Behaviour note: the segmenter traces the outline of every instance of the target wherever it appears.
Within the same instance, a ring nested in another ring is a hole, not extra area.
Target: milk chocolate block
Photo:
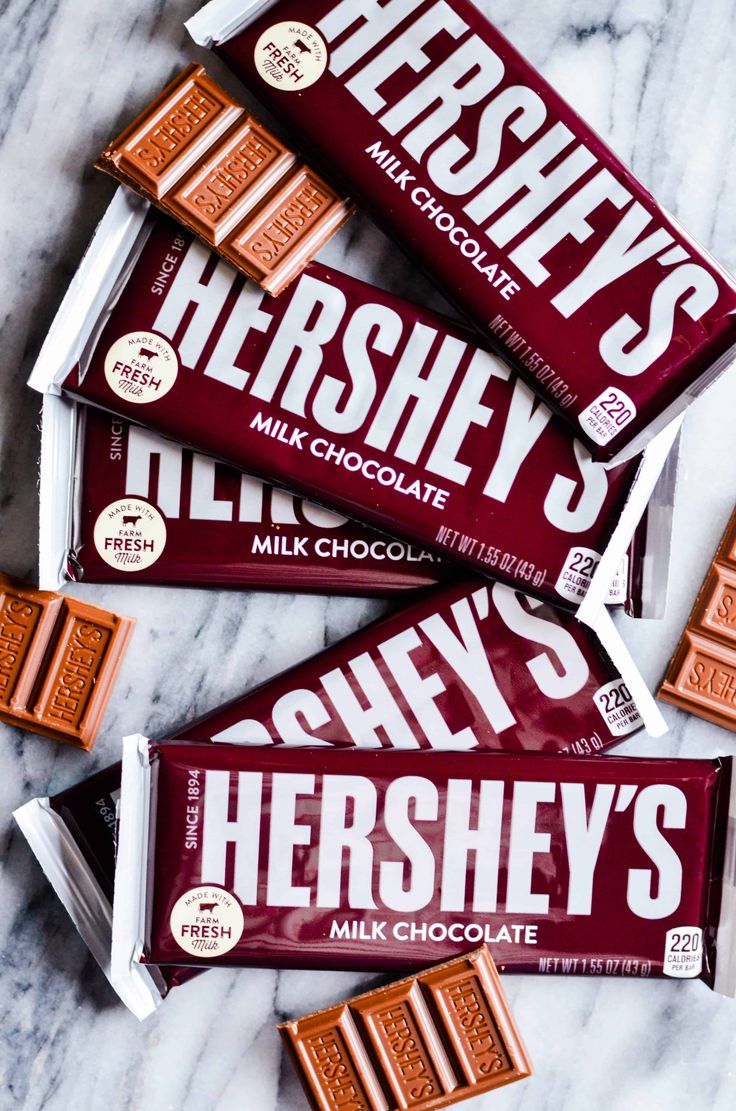
[[[330,1111],[337,1106],[359,1106],[367,1111],[442,1108],[530,1076],[532,1070],[510,1012],[494,962],[486,945],[461,957],[305,1017],[278,1026],[311,1106],[317,1111]]]
[[[202,67],[191,63],[104,151],[95,165],[174,216],[268,292],[278,295],[352,213],[352,204],[329,185],[207,75]]]
[[[89,751],[93,745],[135,621],[60,594],[43,591],[0,574],[0,720],[14,726],[36,732]]]
[[[734,511],[714,557],[714,561],[700,589],[686,627],[678,644],[659,692],[661,699],[723,727],[736,731],[736,511]]]

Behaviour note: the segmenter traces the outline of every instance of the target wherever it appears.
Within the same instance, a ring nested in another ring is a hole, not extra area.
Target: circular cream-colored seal
[[[310,25],[295,21],[283,21],[271,26],[258,39],[254,53],[254,61],[258,73],[266,83],[283,91],[298,92],[314,84],[324,73],[327,63],[327,46],[321,35]]]
[[[222,955],[230,951],[239,941],[244,929],[244,917],[242,908],[237,898],[221,887],[210,885],[202,885],[191,889],[176,901],[170,915],[170,926],[174,939],[181,948],[191,955],[209,957]]]
[[[129,497],[112,502],[98,515],[93,532],[94,545],[101,558],[110,566],[122,571],[132,573],[145,569],[156,562],[165,548],[167,537],[165,521],[159,510],[141,498]]]
[[[129,402],[144,404],[154,402],[170,391],[177,377],[179,367],[177,354],[171,344],[165,338],[150,332],[141,331],[126,334],[117,339],[107,352],[104,365],[106,380],[115,394]]]

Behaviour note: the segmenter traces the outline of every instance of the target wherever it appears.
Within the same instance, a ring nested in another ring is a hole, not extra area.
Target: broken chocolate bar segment
[[[723,727],[736,731],[736,510],[731,517],[714,557],[713,562],[697,596],[694,606],[658,693],[661,699]]]
[[[172,188],[167,199],[167,206],[178,219],[191,225],[197,233],[215,246],[228,234],[296,161],[296,154],[285,149],[264,126],[248,117],[245,122],[238,121],[219,143],[215,154],[201,166],[197,166]]]
[[[350,1101],[368,1111],[386,1111],[390,1108],[443,1108],[530,1076],[532,1069],[511,1015],[489,948],[484,947],[401,981],[378,988],[336,1006],[278,1025],[310,1105],[317,1111],[329,1111]]]
[[[70,597],[43,591],[0,574],[0,720],[14,726],[36,732],[87,750],[92,748],[134,623],[133,619],[120,616]]]
[[[304,163],[269,130],[207,76],[202,66],[192,64],[182,71],[147,109],[107,147],[95,164],[178,219],[271,294],[280,293],[350,215],[353,206]]]
[[[333,179],[352,194],[536,391],[573,429],[598,459],[637,452],[733,362],[736,339],[736,283],[653,198],[611,150],[469,0],[413,0],[365,4],[343,0],[212,0],[186,23],[196,42],[214,48],[255,97],[283,120]]]
[[[287,266],[292,277],[296,275],[315,253],[311,247],[313,236],[318,233],[327,238],[344,219],[342,203],[317,175],[305,167],[298,167],[288,177],[277,193],[255,212],[252,217],[237,228],[222,248],[223,255],[267,289],[271,275],[285,273]]]

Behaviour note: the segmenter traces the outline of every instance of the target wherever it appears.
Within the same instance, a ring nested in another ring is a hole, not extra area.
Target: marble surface
[[[156,1016],[140,1026],[119,1004],[81,943],[9,815],[26,798],[60,790],[117,757],[120,735],[139,730],[158,736],[347,633],[380,611],[383,603],[358,600],[158,589],[134,587],[76,589],[90,600],[136,615],[139,625],[108,712],[104,734],[91,757],[0,725],[0,829],[4,867],[0,915],[2,961],[0,1107],[64,1111],[68,1108],[223,1111],[293,1111],[306,1105],[275,1035],[274,1021],[335,1000],[362,981],[356,975],[216,971],[175,992]],[[88,168],[104,142],[181,64],[196,54],[182,26],[197,0],[128,0],[115,4],[81,0],[5,0],[0,6],[0,71],[5,109],[0,120],[0,315],[0,565],[16,574],[35,576],[38,399],[23,384],[57,303],[112,192],[111,183]],[[729,0],[481,0],[484,9],[631,164],[651,189],[731,270],[736,270],[734,103],[736,99],[736,4]],[[736,1106],[736,1003],[711,994],[701,983],[552,980],[530,977],[506,981],[537,1072],[533,1079],[473,1104],[497,1111],[581,1111],[593,1102],[609,1111],[725,1111]],[[733,420],[736,374],[730,373],[691,411],[686,422],[676,515],[670,605],[663,623],[623,621],[623,632],[650,684],[659,679],[736,495]],[[442,303],[366,219],[357,218],[329,245],[325,260],[427,302]],[[619,752],[708,756],[735,751],[732,735],[666,707],[671,732],[664,739],[629,742]],[[212,57],[207,65],[233,87]]]

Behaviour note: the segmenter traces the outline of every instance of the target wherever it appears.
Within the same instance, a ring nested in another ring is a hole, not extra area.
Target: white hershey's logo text
[[[637,280],[610,297],[611,322],[599,337],[599,355],[610,369],[623,376],[640,375],[667,351],[676,333],[679,313],[699,321],[719,300],[719,283],[710,271],[692,259],[690,252],[627,188],[623,169],[616,177],[564,123],[554,119],[539,93],[508,74],[502,59],[445,0],[340,1],[316,25],[330,44],[329,70],[390,136],[400,136],[401,147],[451,204],[494,245],[507,251],[508,261],[535,286],[546,286],[551,305],[567,320],[619,279],[656,258],[662,277],[646,280],[655,288],[642,290]],[[442,205],[423,186],[412,189],[409,173],[400,186],[431,220],[443,220]],[[595,229],[588,219],[607,204],[623,213],[607,235]],[[412,87],[390,103],[386,83],[399,70],[403,76],[415,74]],[[477,121],[474,149],[457,134],[470,113]],[[575,267],[571,242],[585,243],[592,237],[599,242],[592,256],[586,247]],[[496,172],[503,151],[514,142],[519,155],[501,172]],[[568,245],[557,274],[548,256],[563,240]],[[458,227],[453,241],[463,254],[468,231]],[[367,153],[382,165],[388,153],[374,145]],[[437,61],[437,51],[448,42],[452,45]],[[413,19],[396,35],[397,27],[411,14]]]
[[[152,327],[172,340],[187,316],[188,321],[178,341],[179,358],[185,367],[198,369],[208,340],[218,337],[201,373],[301,418],[310,417],[323,429],[340,437],[360,432],[363,444],[415,465],[421,453],[429,454],[422,469],[463,487],[475,469],[483,468],[483,495],[502,503],[507,501],[522,468],[551,419],[551,414],[497,357],[425,323],[405,319],[391,307],[365,301],[350,312],[342,290],[307,273],[293,285],[290,301],[273,332],[274,316],[266,310],[272,299],[247,282],[227,314],[223,310],[238,274],[223,261],[203,280],[212,262],[211,252],[195,241],[187,250]],[[564,533],[581,533],[595,524],[609,490],[606,472],[576,440],[570,448],[570,465],[577,478],[550,473],[543,511],[550,524]],[[483,453],[466,462],[459,457],[471,425],[485,427],[499,418],[481,399],[493,378],[509,383],[510,403],[495,458]],[[272,334],[259,366],[245,370],[237,361],[250,331]],[[394,358],[390,377],[380,385],[372,362],[373,353]],[[448,398],[453,399],[448,411],[439,416]],[[342,340],[334,339],[344,322]]]
[[[639,786],[633,784],[449,779],[444,803],[434,782],[422,776],[400,776],[381,791],[364,775],[324,774],[317,788],[316,776],[308,773],[273,773],[270,777],[270,810],[263,849],[261,830],[264,776],[261,772],[237,772],[237,794],[233,808],[230,771],[206,771],[201,850],[201,881],[230,887],[245,906],[257,904],[260,858],[267,857],[267,906],[366,909],[414,912],[430,906],[441,911],[543,915],[562,909],[567,915],[590,916],[597,893],[610,900],[610,890],[596,885],[596,870],[604,840],[614,839],[623,847],[632,835],[638,847],[631,865],[616,861],[626,878],[625,904],[639,919],[667,919],[681,903],[683,865],[663,831],[687,827],[687,797],[678,786],[661,783]],[[383,845],[387,837],[398,853],[397,859],[374,861],[374,837]],[[311,865],[298,869],[302,878],[314,876],[309,884],[295,883],[295,849],[304,862],[305,846],[310,846]],[[505,891],[499,888],[502,860],[507,869]],[[551,807],[556,811],[554,836],[549,831]],[[231,876],[226,862],[233,853]]]
[[[336,720],[341,732],[357,746],[368,748],[390,747],[409,749],[420,747],[420,738],[434,749],[475,749],[481,742],[472,724],[456,731],[435,701],[453,686],[474,706],[474,717],[499,735],[516,724],[515,713],[500,687],[492,666],[494,641],[481,623],[495,612],[511,633],[534,644],[535,652],[525,660],[523,646],[517,649],[519,672],[514,680],[518,689],[526,673],[539,697],[554,702],[571,698],[584,687],[589,677],[589,665],[571,633],[555,620],[529,611],[511,588],[501,584],[476,589],[453,603],[445,613],[437,611],[376,645],[380,666],[367,651],[319,677],[320,694],[305,688],[286,691],[274,703],[269,714],[276,734],[288,745],[319,745],[319,729]],[[272,734],[261,719],[243,719],[212,737],[213,742],[271,744]],[[411,655],[429,641],[437,663],[431,668],[418,668]],[[416,725],[410,719],[390,688],[395,682]],[[533,611],[542,604],[528,597],[527,604]],[[547,645],[547,651],[538,651],[538,645]]]

